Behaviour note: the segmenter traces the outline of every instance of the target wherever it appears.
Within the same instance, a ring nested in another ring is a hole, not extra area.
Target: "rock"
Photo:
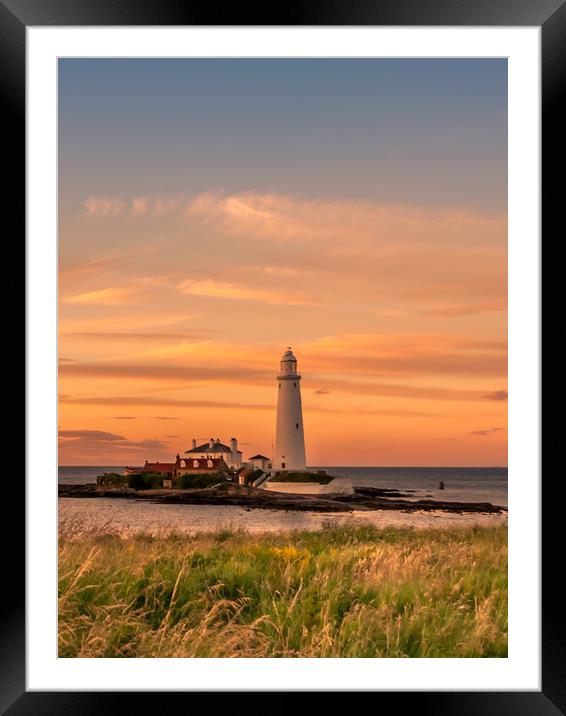
[[[59,497],[85,498],[108,497],[125,499],[148,500],[155,503],[172,504],[235,505],[250,510],[254,508],[261,509],[320,512],[350,512],[356,510],[394,510],[407,512],[420,511],[442,511],[456,514],[469,513],[503,513],[507,508],[489,503],[473,503],[438,501],[430,499],[406,500],[401,498],[410,496],[397,490],[366,487],[355,488],[352,494],[336,493],[308,494],[280,493],[269,490],[259,490],[244,486],[225,483],[214,487],[195,489],[184,489],[134,490],[130,488],[102,488],[93,484],[73,485],[59,485]]]

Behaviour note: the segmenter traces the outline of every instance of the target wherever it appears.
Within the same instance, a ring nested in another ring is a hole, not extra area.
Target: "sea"
[[[414,499],[430,498],[448,501],[483,502],[507,506],[507,467],[384,467],[312,466],[308,470],[324,470],[331,475],[349,478],[354,486],[364,486],[413,491]],[[107,472],[124,472],[124,466],[59,466],[59,484],[74,484],[95,483],[97,475]],[[442,481],[444,489],[440,490],[439,485]]]

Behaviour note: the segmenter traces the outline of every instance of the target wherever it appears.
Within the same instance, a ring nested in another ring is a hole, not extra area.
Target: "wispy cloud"
[[[306,344],[300,349],[304,360],[312,370],[339,373],[350,375],[354,372],[376,376],[425,375],[484,377],[506,376],[507,360],[506,342],[502,341],[490,341],[474,339],[465,336],[424,333],[390,334],[385,335],[375,334],[346,334],[339,336],[328,336]]]
[[[121,465],[141,462],[145,459],[161,459],[170,457],[170,448],[164,441],[153,439],[130,440],[122,435],[104,431],[84,429],[85,430],[59,430],[59,464],[74,463],[85,460],[95,464],[116,464]]]
[[[114,287],[101,289],[66,297],[64,301],[70,304],[83,304],[106,305],[117,305],[131,302],[134,289],[130,288]]]
[[[88,217],[98,216],[99,217],[112,218],[120,216],[127,216],[133,219],[150,216],[159,217],[181,211],[188,200],[181,195],[170,197],[135,196],[130,199],[124,199],[119,197],[97,196],[90,195],[83,203],[84,214]]]
[[[503,428],[497,427],[492,428],[479,430],[477,430],[471,431],[470,434],[480,436],[487,436],[503,431]]]
[[[167,446],[160,441],[148,439],[148,440],[135,441],[129,440],[121,435],[104,431],[85,429],[87,430],[59,430],[59,441],[61,446],[75,448],[77,447],[91,449],[95,447],[106,446],[110,444],[113,449],[141,450],[145,451],[150,450],[159,450]]]
[[[508,390],[500,390],[492,392],[488,393],[483,396],[483,399],[491,401],[508,401]]]
[[[60,375],[79,375],[93,377],[108,378],[113,377],[123,379],[142,379],[163,381],[168,380],[182,380],[188,383],[193,382],[210,381],[224,383],[256,384],[264,382],[268,377],[272,379],[272,371],[262,370],[237,366],[182,366],[167,364],[144,364],[76,363],[60,366]]]
[[[487,301],[479,300],[473,303],[454,305],[447,305],[431,306],[417,311],[420,315],[441,318],[457,318],[484,313],[500,312],[505,306],[504,296]]]
[[[184,211],[187,217],[197,217],[216,222],[224,231],[280,241],[312,239],[344,239],[352,235],[366,240],[379,241],[394,229],[396,239],[410,240],[416,234],[435,233],[436,241],[445,240],[456,231],[470,233],[471,225],[476,231],[481,225],[484,239],[491,237],[501,224],[501,217],[483,215],[465,209],[421,207],[363,201],[308,199],[290,195],[245,192],[238,194],[227,194],[220,192],[206,192],[187,200]]]
[[[59,439],[86,439],[100,441],[123,441],[127,439],[120,435],[108,432],[96,430],[59,430]]]
[[[262,271],[269,276],[294,277],[308,275],[313,273],[299,270],[301,269],[283,266],[264,266]]]
[[[117,216],[124,212],[127,203],[123,200],[118,198],[99,196],[89,196],[84,202],[83,206],[85,211],[86,216],[90,217],[94,216],[113,217]]]
[[[133,217],[145,216],[149,209],[149,203],[147,197],[135,197],[132,199],[132,203],[130,212]]]
[[[309,435],[332,432],[332,415],[349,415],[344,433],[374,434],[370,416],[393,417],[375,421],[396,446],[405,440],[419,450],[435,436],[458,432],[474,460],[489,459],[502,443],[502,435],[476,443],[469,434],[478,425],[505,425],[507,354],[505,335],[506,286],[506,217],[460,208],[397,205],[363,200],[316,198],[271,193],[210,191],[195,195],[93,197],[66,230],[66,241],[82,231],[85,239],[62,257],[74,263],[61,271],[60,349],[66,359],[59,363],[61,392],[74,398],[62,398],[63,427],[95,426],[112,431],[116,420],[135,416],[136,440],[155,437],[159,417],[178,417],[187,425],[205,415],[225,432],[234,420],[251,434],[269,431],[267,414],[274,409],[276,364],[288,340],[299,356],[305,409],[313,415]],[[395,437],[393,425],[427,414],[435,420],[415,420],[414,433]]]
[[[477,401],[484,399],[485,390],[433,385],[424,385],[376,380],[380,376],[394,377],[398,376],[447,375],[482,377],[493,373],[500,375],[498,358],[492,359],[480,356],[476,361],[473,355],[403,355],[396,351],[388,356],[363,358],[348,354],[342,355],[309,355],[307,365],[311,380],[317,387],[318,391],[338,392],[358,395],[400,397],[430,400]],[[59,368],[60,376],[80,376],[104,379],[112,378],[131,381],[143,380],[167,383],[178,381],[186,386],[212,383],[239,386],[273,386],[273,361],[264,361],[257,355],[255,361],[242,349],[239,364],[234,365],[218,361],[218,357],[211,351],[208,365],[196,364],[193,356],[191,365],[180,365],[169,363],[116,363],[100,362],[63,364]],[[219,355],[228,355],[237,348],[230,348],[226,346]]]
[[[239,284],[219,281],[212,279],[197,280],[189,279],[179,284],[178,288],[184,293],[189,295],[221,299],[252,301],[288,305],[296,305],[310,302],[295,295],[290,295]]]
[[[145,407],[164,406],[181,409],[190,408],[203,408],[262,411],[274,412],[275,404],[242,403],[207,400],[156,398],[149,396],[106,396],[108,397],[69,398],[63,399],[60,403],[79,405],[131,406]],[[329,407],[310,404],[307,409],[311,413],[374,415],[414,417],[432,417],[434,413],[407,408],[378,408],[355,406],[350,408],[342,407]]]
[[[213,191],[191,196],[179,194],[170,197],[90,198],[91,214],[96,213],[110,221],[121,215],[132,233],[141,218],[152,221],[173,257],[187,250],[186,235],[197,236],[214,251],[214,275],[201,276],[211,266],[209,254],[206,263],[197,243],[187,258],[191,271],[198,269],[198,274],[176,282],[187,295],[291,305],[319,302],[328,295],[387,301],[389,311],[441,320],[501,312],[506,309],[506,221],[503,215],[482,214],[468,209],[379,203],[368,201],[313,199],[290,195],[250,192],[232,193]],[[239,242],[238,259],[227,248],[236,238]],[[252,270],[253,286],[247,279]],[[173,267],[169,280],[175,281]],[[311,250],[303,250],[307,240]]]
[[[70,331],[63,334],[66,338],[89,339],[93,339],[97,341],[122,342],[131,343],[175,343],[199,340],[203,339],[207,334],[202,332],[197,333],[187,332],[176,333],[146,332],[114,332],[94,331],[74,332]],[[66,359],[60,358],[61,361],[70,361],[75,359]]]
[[[59,398],[62,403],[77,405],[86,405],[93,406],[97,405],[110,406],[149,407],[196,408],[240,409],[259,410],[274,410],[274,404],[265,404],[243,403],[235,401],[219,401],[202,399],[181,399],[159,398],[148,396],[100,396],[98,397],[71,397]]]

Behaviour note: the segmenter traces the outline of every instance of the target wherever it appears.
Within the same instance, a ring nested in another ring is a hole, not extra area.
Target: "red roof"
[[[143,471],[147,472],[166,473],[173,472],[175,468],[175,463],[162,463],[158,462],[152,463],[146,461]]]

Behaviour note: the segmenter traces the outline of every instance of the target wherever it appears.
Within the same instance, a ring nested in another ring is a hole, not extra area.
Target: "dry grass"
[[[196,535],[139,535],[125,538],[106,532],[82,533],[77,525],[65,525],[59,539],[59,655],[63,657],[505,657],[507,653],[507,528],[422,531],[328,526],[324,531],[253,535],[237,530]]]

